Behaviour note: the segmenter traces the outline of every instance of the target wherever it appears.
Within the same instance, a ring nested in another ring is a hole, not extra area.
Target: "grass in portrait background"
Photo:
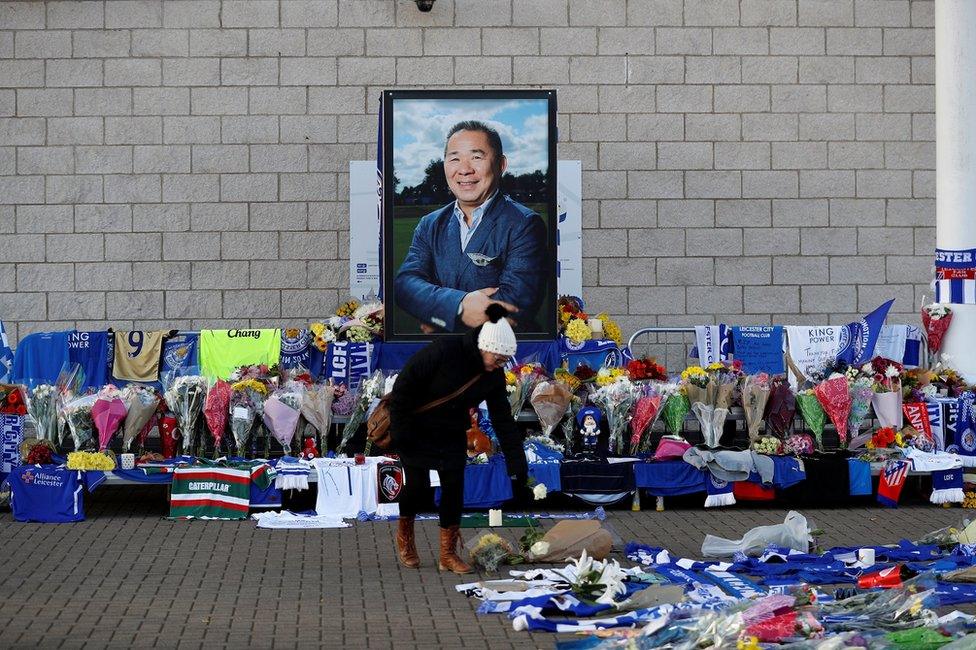
[[[548,101],[539,99],[395,99],[393,114],[393,165],[394,173],[393,230],[391,242],[393,247],[393,268],[399,269],[405,259],[417,224],[424,215],[455,200],[449,191],[443,169],[443,153],[448,130],[459,121],[473,119],[481,121],[499,132],[508,166],[499,191],[538,213],[548,228],[550,216],[545,200],[549,189],[547,184],[548,158]],[[398,334],[421,334],[418,321],[394,304],[388,316]],[[553,300],[546,299],[535,319],[541,324],[552,318]],[[546,297],[554,294],[554,269],[547,279]]]

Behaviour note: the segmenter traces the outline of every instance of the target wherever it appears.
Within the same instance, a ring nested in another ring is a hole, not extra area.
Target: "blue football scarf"
[[[963,472],[962,468],[952,469],[953,470],[933,471],[931,474],[933,491],[930,496],[930,502],[934,504],[955,503],[961,503],[966,499],[963,490]]]
[[[976,395],[971,391],[966,391],[957,399],[956,408],[955,441],[958,446],[958,453],[961,455],[976,456],[976,411]]]
[[[717,478],[709,473],[706,482],[706,487],[707,497],[704,506],[707,508],[734,505],[736,502],[733,492],[733,486],[731,482],[725,481]]]

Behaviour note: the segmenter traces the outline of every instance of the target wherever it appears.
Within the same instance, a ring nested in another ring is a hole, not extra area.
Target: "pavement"
[[[510,620],[500,615],[476,616],[478,602],[455,592],[454,585],[478,578],[436,572],[437,522],[418,522],[418,546],[423,564],[420,570],[401,569],[393,555],[393,524],[384,522],[356,523],[350,528],[338,530],[260,530],[251,522],[168,521],[165,490],[159,487],[103,487],[86,499],[87,521],[74,524],[26,524],[14,522],[9,511],[0,513],[0,545],[6,557],[0,568],[0,647],[23,648],[398,648],[553,648],[555,636],[513,631]],[[755,526],[782,522],[788,509],[777,505],[703,510],[700,498],[680,500],[664,511],[609,510],[605,524],[623,542],[634,540],[667,547],[682,556],[698,557],[706,533],[737,538]],[[824,546],[890,543],[958,523],[973,511],[928,505],[918,499],[897,509],[862,506],[840,509],[802,509],[803,514],[825,532],[820,540]],[[565,511],[570,503],[546,502],[552,511]],[[477,532],[467,528],[465,538]]]

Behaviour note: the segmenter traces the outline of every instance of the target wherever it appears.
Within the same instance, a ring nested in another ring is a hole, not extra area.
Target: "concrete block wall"
[[[609,310],[625,327],[704,323],[838,323],[895,297],[894,321],[912,321],[930,279],[934,242],[934,56],[932,0],[438,0],[426,15],[408,0],[111,0],[0,2],[0,314],[13,341],[31,331],[61,328],[133,328],[302,324],[331,312],[348,288],[348,161],[374,157],[377,97],[386,88],[556,87],[559,99],[559,158],[583,160],[585,297],[591,311]]]

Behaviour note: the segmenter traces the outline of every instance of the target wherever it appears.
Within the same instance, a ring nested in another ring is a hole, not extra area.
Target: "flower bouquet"
[[[783,444],[783,453],[797,456],[804,455],[810,455],[814,453],[814,444],[813,440],[809,434],[801,433],[794,433],[786,438]]]
[[[763,421],[766,406],[770,393],[770,380],[768,374],[764,373],[746,376],[742,383],[742,403],[749,437],[752,442],[759,440],[759,428]]]
[[[164,373],[161,378],[165,389],[164,398],[168,407],[177,419],[179,429],[182,433],[182,454],[191,454],[194,441],[197,422],[202,411],[207,389],[207,380],[204,376],[190,374],[180,375],[175,372]]]
[[[822,382],[815,387],[814,391],[821,405],[834,424],[842,447],[846,446],[848,417],[851,410],[851,396],[846,376],[836,376]]]
[[[203,409],[204,417],[208,428],[214,440],[214,459],[218,458],[222,441],[226,430],[230,412],[230,403],[233,390],[228,382],[219,379],[208,387]]]
[[[513,560],[520,561],[511,544],[495,533],[487,533],[477,540],[470,552],[470,556],[474,564],[490,574],[496,571],[499,565]]]
[[[301,407],[302,413],[308,422],[317,432],[318,449],[323,449],[332,421],[332,406],[335,395],[333,384],[329,383],[314,385],[306,390]]]
[[[778,376],[771,381],[769,398],[767,405],[766,422],[767,432],[781,439],[785,438],[792,429],[796,408],[795,396],[788,382],[785,377]]]
[[[159,395],[153,388],[137,384],[130,384],[121,390],[121,398],[125,404],[127,413],[123,426],[122,443],[124,451],[129,451],[134,440],[142,434],[144,429],[147,435],[153,418],[157,411],[160,401]]]
[[[63,406],[61,410],[61,416],[67,424],[67,429],[70,433],[73,441],[75,450],[80,451],[92,441],[93,437],[94,424],[92,416],[92,408],[97,398],[97,395],[86,395],[72,400]]]
[[[543,380],[536,385],[531,395],[530,402],[537,415],[539,422],[542,427],[542,438],[551,438],[551,435],[565,415],[571,402],[572,394],[567,387],[558,382]]]
[[[951,323],[953,316],[952,311],[945,305],[937,303],[932,303],[923,307],[921,311],[921,315],[923,326],[925,327],[929,350],[933,353],[938,353],[941,347],[942,341]]]
[[[891,427],[897,430],[901,430],[903,423],[903,414],[902,410],[903,398],[903,392],[900,378],[903,371],[903,366],[896,362],[877,357],[871,361],[872,368],[875,372],[874,379],[873,393],[871,397],[871,406],[882,427]]]
[[[783,451],[783,441],[774,436],[766,435],[752,442],[751,449],[758,453],[766,455],[780,455]]]
[[[638,394],[631,419],[631,427],[630,450],[631,454],[637,453],[646,444],[648,435],[661,412],[661,406],[667,400],[667,395],[660,389],[660,385],[646,384],[638,387]]]
[[[566,450],[572,450],[574,443],[576,432],[576,417],[583,405],[583,399],[574,393],[571,398],[565,414],[565,418],[562,424],[562,428]]]
[[[601,409],[607,417],[609,428],[609,451],[618,455],[623,453],[623,444],[629,417],[629,413],[638,395],[635,385],[625,376],[621,376],[612,384],[595,389],[590,397],[590,401]]]
[[[515,390],[509,392],[509,401],[512,408],[512,415],[516,421],[525,404],[530,398],[537,383],[545,379],[545,375],[540,365],[535,363],[526,363],[518,366],[512,372],[515,378]],[[508,377],[506,372],[506,384],[508,381]]]
[[[669,434],[680,438],[683,431],[684,423],[685,419],[691,408],[689,400],[685,391],[687,386],[681,386],[677,384],[669,384],[665,388],[672,387],[662,409],[662,416]]]
[[[0,384],[0,414],[9,415],[23,416],[27,415],[27,408],[25,394],[25,387],[18,384]]]
[[[302,393],[292,388],[279,388],[265,401],[263,417],[265,424],[282,447],[286,455],[291,455],[291,445],[296,433],[299,417],[301,413]]]
[[[796,393],[795,398],[796,405],[804,421],[814,436],[818,450],[823,450],[823,432],[826,421],[826,414],[816,394],[812,388]]]
[[[231,385],[231,393],[229,408],[231,429],[237,454],[242,457],[247,457],[247,444],[251,437],[257,415],[263,412],[263,405],[269,389],[266,384],[256,379],[251,378],[238,381]]]
[[[334,390],[335,398],[332,405],[332,411],[334,416],[345,417],[349,417],[356,405],[358,394],[354,391],[350,390],[343,384],[338,384]]]
[[[645,380],[660,381],[667,381],[668,377],[665,367],[657,363],[655,359],[651,357],[631,360],[626,367],[632,381],[641,381]]]
[[[559,575],[570,585],[571,592],[582,601],[592,604],[605,604],[613,606],[617,598],[626,594],[627,590],[625,582],[627,578],[626,572],[621,568],[618,561],[600,561],[591,559],[584,548],[580,558],[574,561],[564,569],[555,571]]]
[[[120,424],[126,417],[127,409],[121,393],[114,385],[109,384],[103,387],[99,392],[96,400],[92,407],[92,418],[99,434],[99,451],[107,450],[111,439],[118,429]]]
[[[57,440],[58,407],[56,387],[50,384],[38,384],[31,392],[27,401],[27,410],[34,424],[36,435],[39,439],[53,442]]]
[[[342,437],[337,447],[337,452],[341,453],[345,450],[346,446],[356,433],[359,427],[365,420],[375,400],[379,400],[385,387],[385,381],[382,371],[377,370],[367,379],[363,380],[360,384],[358,396],[356,397],[354,406],[343,429]]]
[[[871,380],[863,377],[856,380],[849,385],[851,405],[848,417],[847,427],[848,437],[852,438],[858,435],[861,426],[869,413],[874,393]]]

